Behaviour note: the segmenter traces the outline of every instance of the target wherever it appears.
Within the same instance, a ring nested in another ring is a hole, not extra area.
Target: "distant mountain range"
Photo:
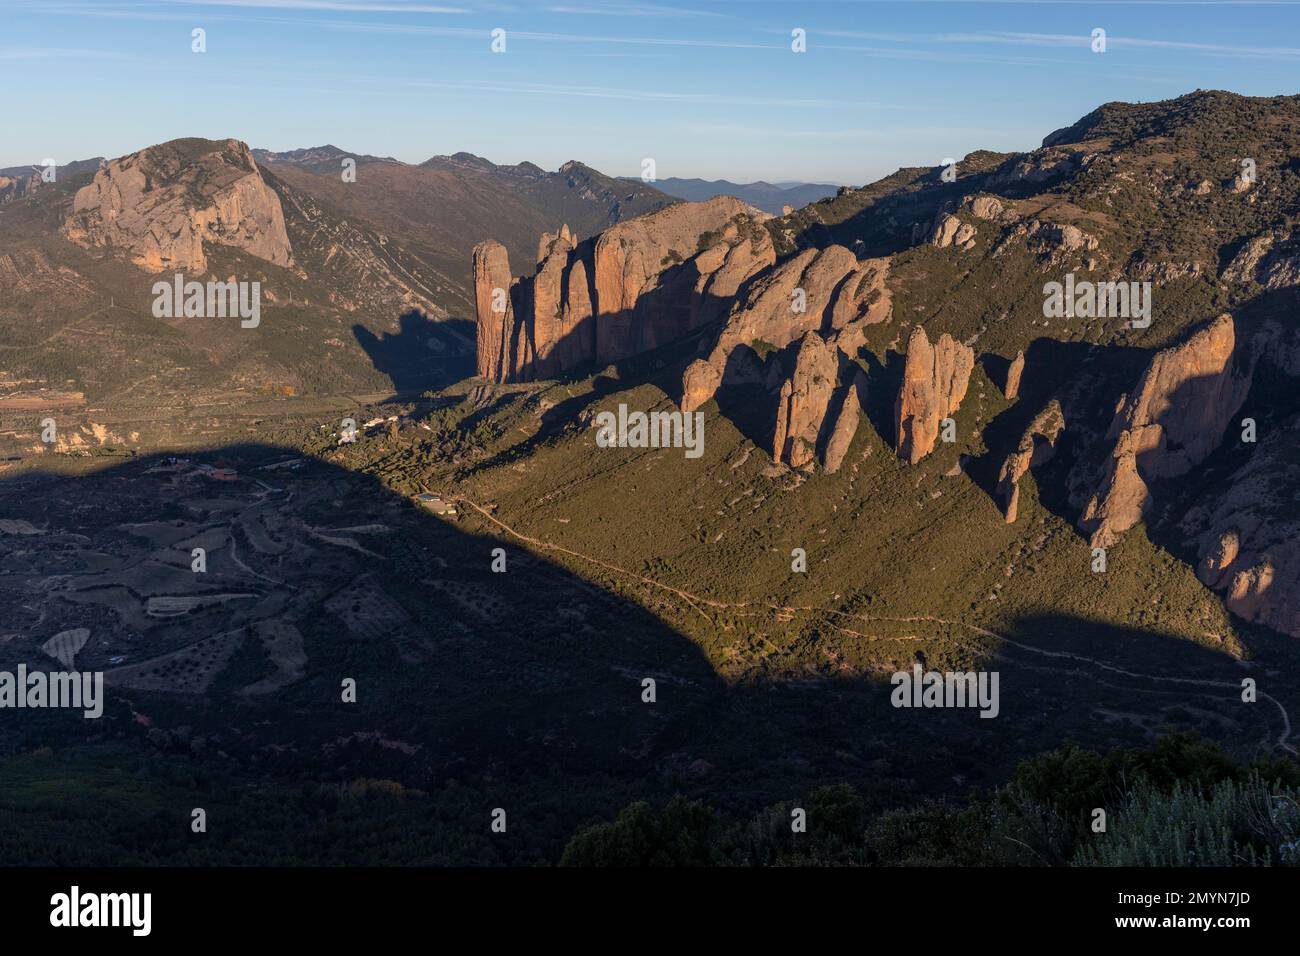
[[[773,215],[783,215],[786,206],[797,209],[822,199],[835,196],[841,188],[835,184],[794,181],[739,183],[727,180],[669,177],[647,184],[638,177],[609,177],[575,161],[566,162],[556,173],[549,173],[531,162],[500,166],[483,157],[467,152],[435,156],[414,166],[391,158],[348,152],[331,144],[282,152],[254,149],[252,153],[259,163],[292,167],[320,175],[338,174],[345,158],[355,159],[358,169],[375,164],[389,164],[395,166],[544,181],[551,177],[570,177],[576,170],[585,170],[589,180],[598,181],[600,191],[608,190],[614,182],[634,184],[650,193],[664,194],[669,197],[694,202],[701,202],[722,195],[730,195]]]
[[[326,146],[277,153],[255,149],[252,156],[286,182],[336,206],[343,214],[370,222],[388,235],[423,249],[447,275],[455,275],[463,289],[471,251],[477,243],[490,238],[502,242],[518,261],[534,261],[538,234],[568,224],[579,238],[590,236],[618,222],[670,205],[676,198],[649,185],[616,179],[573,160],[550,173],[529,162],[502,166],[469,152],[435,156],[417,165]],[[341,165],[346,158],[356,159],[358,173],[355,182],[344,182]]]
[[[365,154],[347,152],[333,145],[328,144],[323,146],[302,148],[283,152],[276,152],[263,149],[253,149],[252,153],[258,163],[267,164],[286,164],[318,174],[337,174],[341,172],[343,159],[352,158],[359,167],[377,163],[387,163],[399,165],[407,165],[391,157],[378,157]]]
[[[63,165],[56,165],[56,177],[66,175],[76,175],[83,172],[92,171],[99,166],[102,160],[101,156],[89,159],[76,161]],[[4,168],[0,168],[0,176],[8,178],[18,178],[41,173],[42,167],[37,164],[31,164]]]
[[[693,202],[701,202],[722,195],[730,195],[773,215],[783,215],[787,205],[792,211],[813,202],[836,195],[840,187],[833,184],[818,183],[784,182],[776,184],[760,181],[749,183],[737,183],[726,180],[705,180],[697,178],[670,178],[655,180],[654,187],[671,196]],[[632,181],[640,181],[633,177],[623,177]]]
[[[0,169],[0,205],[25,197],[32,189],[41,184],[44,171],[42,166],[35,164]],[[92,171],[103,161],[97,157],[54,167],[54,182]]]

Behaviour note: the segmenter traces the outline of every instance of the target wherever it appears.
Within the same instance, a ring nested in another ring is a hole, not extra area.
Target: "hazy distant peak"
[[[489,172],[494,171],[499,168],[488,159],[469,152],[462,151],[449,155],[434,155],[418,165],[427,168],[443,168],[474,169]]]
[[[254,149],[252,153],[257,162],[269,165],[289,165],[315,172],[334,172],[338,170],[343,159],[348,158],[354,159],[359,167],[374,163],[385,163],[406,165],[391,157],[382,157],[346,151],[332,144],[303,148],[279,152],[262,149]]]
[[[57,178],[61,180],[80,173],[97,169],[104,160],[104,157],[95,157],[76,161],[55,166]],[[38,163],[33,163],[28,165],[0,168],[0,177],[13,178],[24,178],[36,173],[38,176],[43,167]]]
[[[797,208],[836,194],[838,187],[832,184],[816,183],[792,183],[778,186],[766,181],[739,183],[726,180],[669,177],[657,180],[654,184],[660,190],[672,196],[694,202],[701,202],[720,195],[734,196],[763,211],[775,215],[781,214],[786,206]],[[638,177],[624,177],[626,181],[637,182]]]

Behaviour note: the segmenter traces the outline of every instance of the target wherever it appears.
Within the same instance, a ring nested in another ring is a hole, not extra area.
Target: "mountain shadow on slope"
[[[473,343],[474,323],[464,319],[432,320],[416,309],[400,315],[398,332],[394,333],[382,330],[377,335],[358,323],[352,326],[353,335],[376,369],[388,377],[397,396],[416,395],[426,391],[438,390],[474,374],[474,356],[469,343]]]

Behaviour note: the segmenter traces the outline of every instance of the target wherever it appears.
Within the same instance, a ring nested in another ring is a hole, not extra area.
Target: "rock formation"
[[[683,375],[683,394],[681,405],[683,411],[688,412],[696,410],[712,398],[722,383],[724,369],[704,359],[697,359],[688,366]]]
[[[1289,424],[1264,436],[1249,460],[1230,477],[1228,493],[1215,495],[1208,507],[1196,508],[1183,524],[1201,532],[1192,539],[1199,557],[1197,573],[1202,582],[1221,593],[1228,609],[1246,620],[1258,622],[1286,634],[1300,637],[1300,519],[1294,507],[1294,450],[1300,437],[1300,418],[1293,418]]]
[[[1097,238],[1083,231],[1075,225],[1034,219],[1017,223],[1003,234],[994,251],[994,255],[1001,255],[1017,240],[1023,240],[1030,251],[1052,262],[1063,262],[1070,254],[1096,251],[1100,244]]]
[[[219,142],[186,138],[163,144],[108,162],[98,170],[90,184],[77,191],[63,232],[73,241],[85,247],[105,247],[125,250],[135,264],[152,273],[170,270],[204,273],[208,267],[205,242],[233,246],[281,267],[294,264],[280,199],[264,180],[246,144],[232,139]]]
[[[1218,447],[1228,425],[1247,397],[1252,375],[1248,360],[1237,357],[1234,319],[1225,313],[1177,346],[1158,352],[1130,395],[1121,406],[1107,436],[1115,441],[1100,488],[1085,508],[1079,527],[1091,533],[1092,547],[1107,547],[1140,520],[1151,499],[1146,482],[1185,474]]]
[[[887,284],[890,262],[888,257],[861,261],[846,247],[834,245],[821,249],[805,249],[778,266],[755,278],[731,312],[707,357],[694,360],[683,373],[682,410],[691,413],[710,400],[722,386],[749,383],[779,391],[773,446],[773,460],[799,469],[820,455],[827,472],[833,472],[841,466],[861,419],[867,381],[853,360],[863,345],[865,327],[889,319],[892,301]],[[799,343],[791,371],[782,370],[779,354],[795,342]],[[852,370],[848,383],[841,383],[841,370]]]
[[[846,456],[859,425],[866,400],[867,379],[860,369],[854,371],[851,381],[843,391],[840,408],[831,427],[825,450],[824,465],[826,471],[833,474],[839,470]]]
[[[732,248],[717,248],[723,238],[739,239],[739,219],[751,219],[751,210],[737,199],[723,196],[701,203],[680,204],[612,227],[596,239],[594,253],[594,288],[601,319],[596,358],[599,363],[613,361],[662,344],[689,330],[691,315],[689,293],[697,291],[693,279],[712,274],[723,266]],[[765,230],[750,230],[750,238],[757,239],[762,248],[756,252],[743,242],[742,254],[754,271],[775,261]],[[637,305],[644,297],[648,302],[638,315]],[[642,321],[652,311],[658,313],[650,323]]]
[[[938,437],[941,421],[954,413],[965,395],[974,363],[974,353],[972,349],[955,341],[945,332],[932,347],[922,326],[916,326],[909,337],[902,384],[895,406],[896,450],[899,456],[914,465],[931,452]]]
[[[816,331],[809,331],[802,339],[798,350],[792,375],[781,387],[773,444],[773,459],[797,469],[814,459],[838,377],[838,362],[835,350]]]
[[[1062,146],[1050,145],[1045,142],[1044,147],[1009,161],[985,181],[988,188],[1019,184],[1040,184],[1072,175],[1080,170],[1086,163],[1086,156],[1081,150]]]
[[[482,243],[475,252],[474,281],[480,341],[479,373],[499,382],[526,381],[557,376],[585,362],[613,362],[671,342],[702,324],[722,317],[736,293],[750,277],[775,263],[775,251],[757,212],[733,197],[718,197],[703,203],[680,203],[643,217],[617,224],[595,238],[579,243],[566,224],[556,234],[545,234],[539,244],[537,271],[531,278],[512,280],[497,243]],[[485,309],[495,288],[511,289],[509,318]],[[479,268],[489,255],[496,264],[491,271]]]
[[[941,213],[936,219],[929,236],[929,243],[939,248],[946,248],[954,245],[964,250],[972,249],[977,231],[974,227],[961,221],[956,215]]]
[[[1059,402],[1055,398],[1033,420],[1023,434],[1016,450],[1006,458],[1000,470],[997,491],[1003,502],[1006,523],[1015,523],[1018,514],[1019,480],[1024,473],[1032,468],[1045,463],[1053,457],[1057,439],[1065,424],[1064,416]]]
[[[863,327],[887,320],[891,310],[891,298],[886,283],[889,271],[889,258],[858,260],[848,249],[833,244],[825,249],[806,249],[753,281],[745,297],[735,305],[709,356],[692,363],[683,375],[683,411],[693,411],[709,400],[725,381],[739,381],[752,372],[754,347],[782,349],[811,331],[818,331],[849,358],[855,356],[862,342]],[[749,352],[738,355],[743,346]]]
[[[477,321],[477,374],[498,382],[502,381],[510,353],[509,343],[514,324],[514,316],[511,298],[512,278],[510,272],[507,249],[499,243],[491,240],[478,244],[473,252],[473,266]]]
[[[536,272],[530,287],[531,295],[528,311],[532,317],[531,336],[531,353],[534,366],[529,377],[538,379],[555,377],[568,367],[590,354],[590,342],[579,344],[576,337],[580,326],[587,332],[586,323],[591,318],[585,268],[578,259],[574,265],[582,269],[574,285],[581,293],[581,306],[576,311],[565,307],[565,281],[576,242],[566,223],[556,235],[545,234],[540,245]],[[573,359],[565,362],[565,355],[570,352],[575,353]]]
[[[1090,251],[1098,248],[1098,239],[1087,234],[1074,225],[1068,224],[1036,222],[1030,231],[1031,235],[1040,239],[1056,250],[1069,252],[1078,251]]]
[[[1222,279],[1231,282],[1257,282],[1269,291],[1300,285],[1300,227],[1280,226],[1273,230],[1254,237],[1247,241],[1223,272]]]
[[[1112,437],[1125,430],[1134,436],[1134,451],[1145,474],[1157,479],[1184,474],[1219,445],[1227,425],[1243,403],[1250,384],[1250,371],[1233,366],[1236,348],[1235,326],[1231,315],[1224,314],[1177,346],[1158,352],[1111,428]]]
[[[774,462],[802,469],[819,457],[827,473],[835,473],[842,465],[858,428],[866,399],[867,380],[860,367],[850,362],[834,343],[815,331],[808,331],[800,341],[794,359],[792,373],[780,383],[772,451]]]
[[[1005,396],[1009,401],[1017,398],[1025,363],[1025,357],[1022,349],[1011,362],[1008,369],[1004,391]]]
[[[41,185],[42,180],[39,171],[27,175],[19,176],[10,176],[0,175],[0,206],[24,198]]]
[[[1001,221],[1006,215],[1006,207],[1001,200],[993,196],[981,195],[972,198],[969,202],[970,211],[976,218],[987,221]]]

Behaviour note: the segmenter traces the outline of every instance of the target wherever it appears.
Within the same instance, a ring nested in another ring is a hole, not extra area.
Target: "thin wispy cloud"
[[[711,39],[594,35],[516,30],[507,32],[507,42],[521,40],[539,42],[580,43],[661,46],[692,48],[772,50],[786,50],[780,45]],[[342,24],[322,23],[326,29],[383,34],[471,37],[487,39],[488,35],[484,30],[402,24],[368,23],[349,23]]]
[[[477,80],[455,81],[411,80],[399,84],[407,88],[417,88],[533,95],[552,97],[567,97],[648,101],[686,105],[701,104],[736,106],[757,106],[779,108],[832,108],[850,105],[861,106],[860,102],[830,99],[740,96],[705,92],[686,93],[667,91],[511,81],[493,81]]]
[[[905,34],[866,31],[818,30],[816,34],[845,39],[859,39],[886,42],[950,45],[958,44],[1013,45],[1047,48],[1072,48],[1089,49],[1092,42],[1091,32],[1072,34],[1011,31],[952,32],[932,34]],[[1300,56],[1300,48],[1268,46],[1251,46],[1107,35],[1107,48],[1146,48],[1241,57],[1290,59]],[[952,55],[949,51],[939,51],[939,56],[948,57]]]
[[[1011,30],[991,30],[978,33],[906,34],[850,30],[818,30],[813,36],[832,36],[837,39],[860,39],[888,43],[915,44],[907,47],[852,47],[841,44],[819,44],[820,48],[873,53],[894,59],[999,62],[1007,64],[1057,64],[1061,61],[1034,57],[989,57],[972,53],[954,53],[928,47],[979,46],[1009,46],[1089,50],[1092,43],[1092,33],[1066,34],[1028,33]],[[1162,49],[1213,56],[1246,57],[1261,59],[1293,60],[1300,56],[1300,47],[1248,47],[1231,44],[1143,38],[1136,36],[1107,35],[1107,48]]]
[[[705,91],[681,92],[677,91],[503,79],[442,80],[422,78],[397,78],[374,74],[331,74],[331,80],[351,85],[338,89],[341,94],[363,96],[394,89],[413,90],[441,90],[462,93],[500,94],[643,101],[685,105],[698,104],[784,108],[806,108],[922,111],[937,108],[913,103],[888,103],[863,99],[751,96]],[[293,71],[275,70],[258,74],[263,80],[274,82],[276,90],[288,89],[287,84],[319,79],[317,75]]]
[[[1187,41],[1142,38],[1107,35],[1107,47],[1126,47],[1210,53],[1227,56],[1300,58],[1300,48],[1265,46],[1244,46]],[[977,34],[947,34],[953,42],[998,43],[1015,43],[1042,46],[1089,46],[1090,36],[1012,32],[990,32]]]
[[[604,5],[588,4],[559,4],[545,7],[545,12],[558,14],[590,16],[661,17],[696,17],[719,18],[724,15],[716,12],[646,3],[613,3]]]
[[[1008,65],[1059,66],[1061,61],[1048,57],[1018,56],[1007,55],[997,56],[911,48],[852,45],[827,44],[819,45],[819,49],[869,54],[878,58],[889,59],[950,62],[985,63]]]
[[[0,48],[0,61],[60,59],[74,59],[83,60],[90,59],[127,61],[135,58],[121,52],[91,49],[44,47],[34,47],[30,48]]]
[[[424,3],[404,3],[399,0],[328,0],[154,0],[159,4],[166,6],[258,8],[262,9],[342,12],[426,14],[465,14],[472,11],[464,8]]]
[[[573,57],[585,58],[634,59],[669,59],[680,55],[672,52],[655,53],[647,52],[623,52],[577,52],[568,54]]]
[[[1174,6],[1197,7],[1210,7],[1293,6],[1300,5],[1300,0],[905,0],[913,4],[928,3],[951,5],[1028,6],[1085,7],[1102,6],[1146,7]],[[899,0],[857,0],[863,4],[885,4],[896,5]]]

